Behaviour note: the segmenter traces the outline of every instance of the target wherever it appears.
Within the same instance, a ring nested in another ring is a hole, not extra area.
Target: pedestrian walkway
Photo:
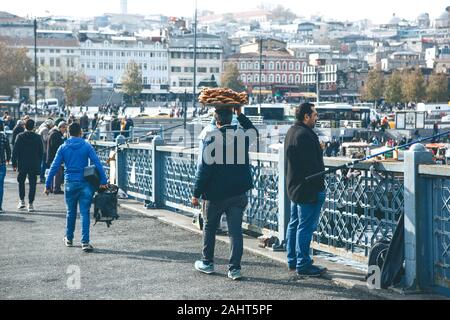
[[[242,264],[243,281],[232,281],[226,276],[229,245],[219,240],[216,245],[216,274],[207,276],[194,270],[194,261],[201,258],[202,237],[185,219],[163,210],[147,210],[148,216],[136,211],[143,205],[126,201],[119,210],[120,218],[108,229],[104,223],[91,226],[91,242],[95,248],[94,253],[83,253],[79,244],[80,236],[80,225],[77,221],[73,248],[64,247],[63,240],[65,225],[64,195],[42,195],[43,185],[38,185],[38,192],[35,204],[36,213],[17,212],[16,206],[18,201],[17,188],[13,172],[8,171],[5,187],[4,206],[6,213],[0,214],[0,299],[178,299],[182,300],[213,299],[254,299],[258,300],[321,299],[379,299],[384,297],[404,300],[405,296],[393,293],[377,294],[364,290],[342,286],[329,279],[313,278],[299,280],[286,270],[285,264],[280,262],[282,254],[278,257],[267,257],[257,251],[251,239],[246,237],[245,244],[247,249],[244,253]],[[350,278],[356,275],[342,271],[342,275]],[[73,280],[79,270],[80,282]],[[179,217],[174,220],[169,217]]]

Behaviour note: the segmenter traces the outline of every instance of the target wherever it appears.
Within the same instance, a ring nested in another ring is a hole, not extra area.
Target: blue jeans
[[[286,243],[288,267],[295,268],[299,271],[310,266],[312,261],[309,255],[310,251],[310,244],[313,232],[317,229],[321,210],[321,208],[325,200],[325,192],[319,192],[317,196],[317,201],[312,203],[297,203],[291,202],[291,214],[286,236],[287,240],[287,245]]]
[[[87,182],[70,182],[66,181],[65,186],[65,198],[67,210],[66,225],[66,236],[69,241],[73,240],[77,213],[77,207],[79,203],[81,225],[81,232],[82,234],[81,243],[89,243],[89,237],[90,217],[89,212],[94,192],[93,186]]]
[[[4,182],[6,174],[6,164],[2,164],[1,166],[0,164],[0,209],[2,209],[3,198],[4,188]]]

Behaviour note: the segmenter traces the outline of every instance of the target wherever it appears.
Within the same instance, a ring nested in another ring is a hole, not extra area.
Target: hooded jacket
[[[19,172],[26,172],[32,174],[40,174],[40,170],[43,153],[43,144],[40,136],[32,131],[25,131],[17,136],[13,149],[12,163],[13,167],[17,167]]]
[[[83,139],[78,137],[71,137],[63,144],[57,150],[55,158],[51,165],[50,171],[46,181],[46,188],[50,188],[53,178],[59,169],[62,163],[64,163],[64,176],[66,182],[86,182],[84,175],[84,169],[88,164],[89,158],[97,168],[100,178],[100,184],[107,184],[107,178],[102,165],[93,147]]]

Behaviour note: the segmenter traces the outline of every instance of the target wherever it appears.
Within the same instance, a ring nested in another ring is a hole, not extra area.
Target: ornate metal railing
[[[117,145],[113,142],[97,141],[92,141],[91,143],[95,150],[105,170],[105,172],[108,178],[110,177],[110,160],[109,162],[110,157],[114,152],[114,148],[111,148]]]
[[[354,259],[365,261],[371,246],[377,239],[392,236],[399,218],[404,209],[403,167],[401,163],[392,164],[374,165],[371,170],[371,164],[361,164],[353,170],[340,170],[325,177],[326,192],[326,199],[322,211],[317,230],[314,234],[314,248],[349,256]],[[326,164],[330,167],[336,166],[345,162],[330,158],[325,158]]]
[[[152,162],[153,160],[151,146],[150,144],[143,144],[133,145],[121,145],[119,148],[119,154],[120,162],[125,164],[125,170],[120,173],[121,175],[119,186],[131,196],[140,199],[151,200],[153,190],[152,185],[153,178],[152,171]]]

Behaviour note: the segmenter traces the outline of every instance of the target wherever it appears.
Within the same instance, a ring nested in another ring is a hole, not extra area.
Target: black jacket
[[[220,161],[216,156],[216,151],[209,152],[208,149],[215,141],[214,134],[222,135],[222,139],[226,142],[227,129],[236,132],[238,126],[227,125],[208,134],[201,152],[205,151],[204,155],[210,155],[219,161],[210,164],[203,155],[202,162],[198,166],[196,174],[196,179],[193,193],[194,197],[212,201],[220,201],[235,196],[243,194],[253,188],[253,183],[250,168],[249,153],[250,139],[245,139],[245,142],[238,145],[239,139],[229,139],[230,144],[222,143],[223,151],[222,163],[217,163]],[[242,114],[237,118],[244,130],[240,132],[245,132],[249,129],[256,129],[248,118]],[[228,165],[226,160],[227,148],[234,148],[234,160]],[[238,159],[239,152],[244,152],[244,159]],[[244,160],[241,164],[239,160]]]
[[[25,131],[17,136],[14,146],[13,150],[12,163],[13,167],[17,167],[19,172],[27,172],[31,174],[40,174],[40,170],[43,153],[43,145],[41,137],[37,134],[33,132],[29,131]]]
[[[50,166],[54,159],[57,151],[60,146],[64,143],[63,134],[58,130],[52,130],[48,140],[47,155],[47,165]]]
[[[289,199],[296,203],[308,203],[317,201],[317,193],[325,190],[323,176],[317,178],[305,184],[304,178],[319,172],[324,171],[323,154],[318,137],[311,128],[300,122],[297,122],[289,129],[286,135],[284,147],[285,157],[285,171],[287,191]]]

